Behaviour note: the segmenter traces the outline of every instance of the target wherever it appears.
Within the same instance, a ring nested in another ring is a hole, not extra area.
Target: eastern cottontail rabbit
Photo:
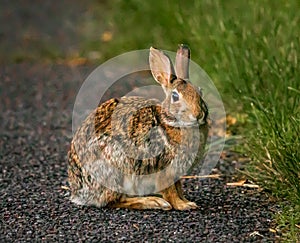
[[[157,100],[138,97],[131,97],[113,98],[100,105],[89,115],[75,134],[68,155],[69,166],[68,171],[72,202],[83,205],[89,205],[139,209],[159,209],[168,210],[172,208],[179,210],[184,210],[197,208],[196,204],[184,198],[181,184],[179,177],[201,161],[203,154],[208,132],[208,126],[207,122],[208,110],[200,91],[189,80],[189,65],[190,49],[184,45],[179,45],[176,57],[175,70],[168,56],[161,51],[151,47],[149,58],[150,67],[153,77],[162,87],[165,93],[166,97],[162,103]],[[156,192],[157,196],[149,196]]]

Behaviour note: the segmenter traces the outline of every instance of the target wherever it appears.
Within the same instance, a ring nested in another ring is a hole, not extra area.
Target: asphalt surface
[[[272,218],[277,209],[276,205],[260,190],[242,187],[228,187],[225,182],[232,181],[233,166],[232,159],[220,161],[218,172],[227,175],[219,179],[185,179],[184,186],[188,198],[200,206],[198,210],[182,212],[173,211],[136,211],[77,206],[71,203],[68,198],[68,191],[61,187],[67,185],[67,167],[66,156],[72,134],[71,127],[72,122],[71,118],[73,105],[77,92],[85,78],[94,67],[77,67],[24,64],[2,66],[0,70],[0,159],[1,163],[0,176],[0,215],[1,220],[0,231],[0,242],[41,241],[105,241],[154,242],[158,241],[211,242],[271,242],[276,240],[276,235],[268,230],[273,227]]]

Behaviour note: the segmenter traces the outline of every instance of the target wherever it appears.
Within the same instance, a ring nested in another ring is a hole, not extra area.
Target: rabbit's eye
[[[176,91],[172,91],[172,100],[173,102],[177,102],[179,99],[179,95]]]

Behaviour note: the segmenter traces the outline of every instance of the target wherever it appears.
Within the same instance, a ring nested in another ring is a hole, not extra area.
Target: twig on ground
[[[248,180],[243,180],[236,182],[226,183],[227,186],[239,186],[251,188],[260,188],[259,185],[254,184],[244,183]]]
[[[133,224],[133,227],[137,229],[139,232],[139,228],[137,224]]]
[[[257,236],[261,236],[259,237],[266,238],[264,236],[257,231],[255,231],[249,234],[250,237]]]
[[[67,186],[61,186],[61,189],[65,190],[69,190],[71,189]]]
[[[222,175],[217,174],[214,174],[210,175],[205,175],[201,176],[199,175],[185,176],[181,176],[181,179],[190,179],[205,178],[214,178],[216,179],[220,177]]]

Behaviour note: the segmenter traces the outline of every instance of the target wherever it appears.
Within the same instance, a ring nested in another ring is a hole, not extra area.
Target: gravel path
[[[198,210],[187,212],[167,211],[140,211],[101,209],[92,207],[81,207],[70,203],[68,191],[61,187],[66,186],[67,172],[66,155],[71,138],[71,119],[74,100],[81,84],[93,67],[75,67],[28,63],[9,65],[5,64],[0,66],[0,197],[0,242],[52,241],[97,242],[101,241],[110,242],[122,241],[133,242],[181,241],[186,242],[272,242],[277,239],[275,234],[271,232],[273,215],[279,208],[263,193],[256,189],[226,186],[226,182],[233,180],[231,174],[234,168],[233,158],[221,160],[218,166],[220,172],[227,175],[219,179],[185,179],[184,186],[188,198],[200,206]],[[0,63],[4,63],[8,60],[22,61],[25,55],[36,60],[43,51],[49,55],[53,52],[73,53],[78,43],[77,16],[83,16],[88,6],[79,1],[68,0],[54,3],[50,0],[38,1],[14,1],[0,0]]]
[[[276,236],[268,229],[272,227],[272,218],[277,209],[276,205],[262,192],[250,188],[226,186],[226,182],[232,180],[230,174],[219,179],[185,179],[184,183],[187,197],[201,206],[198,210],[188,212],[168,211],[139,211],[104,209],[76,206],[68,201],[68,191],[61,187],[66,185],[67,173],[66,153],[71,139],[71,122],[72,106],[78,90],[85,77],[94,68],[90,67],[75,67],[25,64],[2,66],[0,72],[0,157],[1,164],[0,175],[0,193],[1,197],[0,216],[1,221],[0,230],[0,242],[31,241],[97,241],[127,241],[132,242],[136,241],[149,242],[158,241],[231,242],[272,242],[276,240]],[[226,161],[222,160],[218,167],[222,173],[230,173],[228,169],[222,170],[222,166]]]

